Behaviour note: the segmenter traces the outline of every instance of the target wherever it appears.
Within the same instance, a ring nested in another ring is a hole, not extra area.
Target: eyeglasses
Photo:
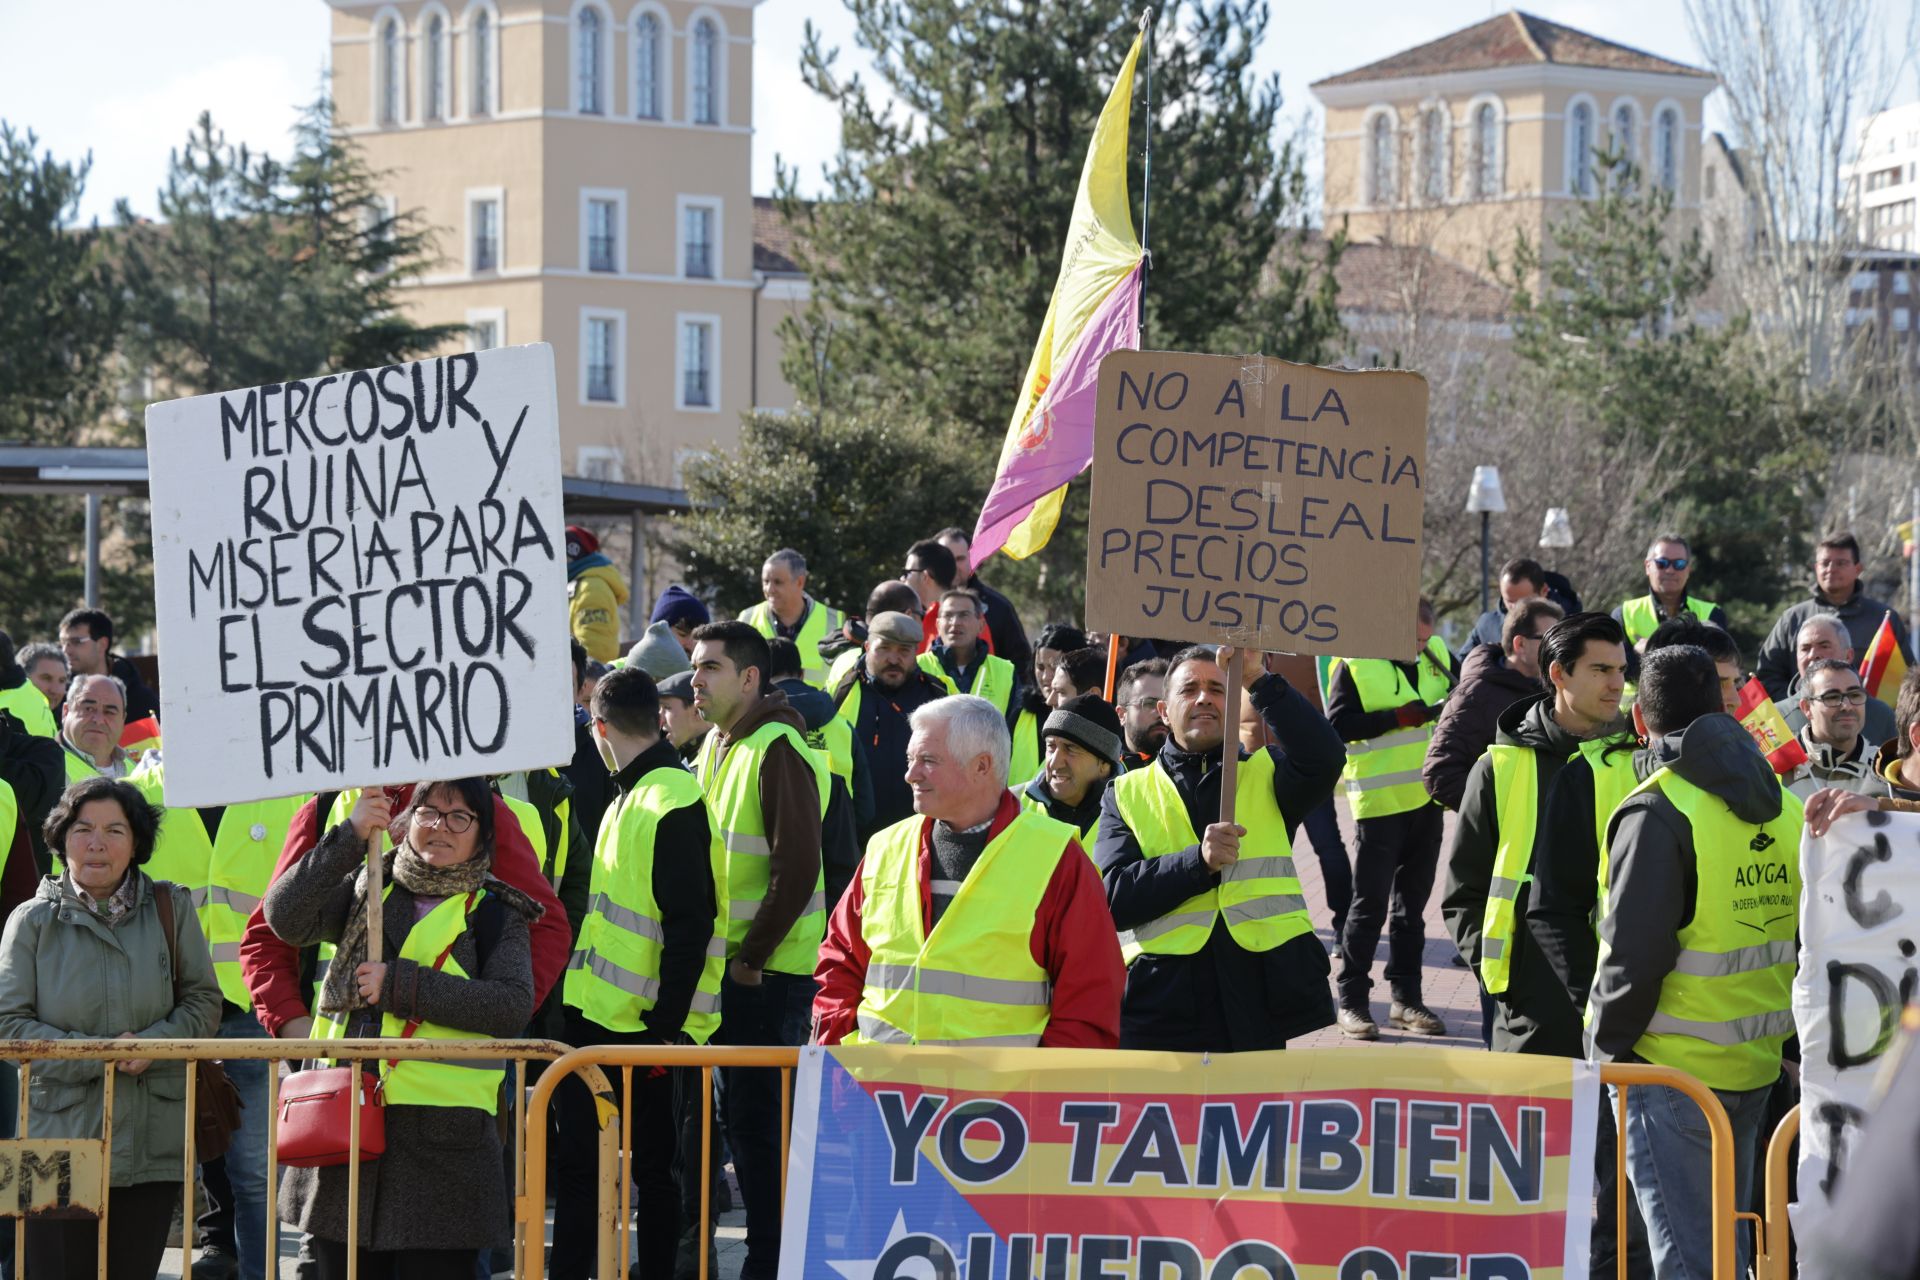
[[[1650,562],[1657,568],[1663,570],[1684,570],[1690,565],[1690,559],[1686,557],[1671,558],[1663,557],[1653,557]]]
[[[1864,689],[1856,687],[1852,689],[1830,691],[1809,699],[1829,709],[1837,709],[1843,706],[1864,707],[1868,697]]]
[[[444,824],[447,829],[455,834],[464,833],[472,828],[477,820],[477,815],[471,811],[463,810],[443,811],[434,807],[422,805],[413,810],[413,820],[428,828],[435,828]]]
[[[1122,705],[1134,709],[1156,709],[1160,699],[1144,696],[1130,700]]]

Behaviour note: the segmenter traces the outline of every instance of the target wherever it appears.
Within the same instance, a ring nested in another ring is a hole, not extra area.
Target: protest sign
[[[1475,1280],[1586,1274],[1598,1076],[1592,1064],[1562,1059],[1399,1047],[1391,1055],[1311,1051],[1213,1055],[861,1046],[805,1050],[798,1075],[780,1269],[783,1280],[922,1280],[966,1275],[970,1280],[1064,1280],[1136,1275],[1146,1280],[1290,1280],[1311,1275],[1348,1280],[1449,1276]]]
[[[1915,997],[1916,944],[1920,944],[1920,815],[1873,812],[1841,818],[1824,837],[1804,837],[1801,858],[1800,956],[1792,999],[1801,1049],[1801,1121],[1797,1191],[1792,1223],[1796,1234],[1812,1229],[1826,1209],[1871,1106],[1883,1055],[1894,1045],[1903,1004]]]
[[[565,763],[574,751],[557,411],[551,347],[535,344],[171,401],[148,409],[147,425],[168,805],[218,805],[315,791],[492,773]]]
[[[1087,625],[1125,635],[1235,644],[1291,653],[1406,659],[1417,651],[1414,632],[1422,542],[1427,386],[1420,374],[1402,371],[1340,371],[1255,357],[1117,350],[1102,361],[1098,386],[1087,568]]]

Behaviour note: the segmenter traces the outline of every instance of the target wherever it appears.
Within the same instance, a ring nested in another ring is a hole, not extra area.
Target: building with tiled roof
[[[1590,197],[1608,178],[1596,170],[1598,152],[1620,149],[1640,168],[1647,180],[1673,189],[1682,220],[1696,218],[1700,199],[1702,103],[1716,82],[1705,70],[1519,11],[1511,11],[1311,85],[1325,112],[1325,217],[1330,226],[1344,219],[1353,240],[1425,246],[1477,272],[1484,270],[1489,253],[1508,254],[1518,232],[1541,244],[1552,219],[1572,201]]]

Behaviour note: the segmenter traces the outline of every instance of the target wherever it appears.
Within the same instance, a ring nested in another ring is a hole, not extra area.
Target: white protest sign
[[[1802,1091],[1797,1204],[1793,1212],[1794,1231],[1802,1234],[1820,1219],[1868,1113],[1883,1054],[1894,1045],[1902,1007],[1914,994],[1916,945],[1920,943],[1920,815],[1877,812],[1843,818],[1823,838],[1805,837],[1802,848],[1801,950],[1792,999],[1802,1053]]]
[[[560,764],[573,756],[572,693],[555,377],[551,348],[543,344],[459,355],[167,402],[147,411],[167,804],[186,806],[229,804],[304,792],[495,773]]]

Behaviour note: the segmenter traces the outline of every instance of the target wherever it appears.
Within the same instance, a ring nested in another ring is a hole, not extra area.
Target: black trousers
[[[151,1280],[159,1271],[180,1192],[180,1182],[172,1180],[112,1188],[109,1196],[108,1275],[113,1280]],[[25,1262],[28,1276],[38,1280],[91,1277],[98,1273],[98,1222],[91,1220],[28,1220],[25,1225]]]
[[[1595,1172],[1595,1215],[1590,1238],[1589,1280],[1615,1280],[1619,1277],[1618,1192],[1627,1182],[1618,1173],[1617,1116],[1603,1087],[1598,1119]],[[1651,1248],[1636,1196],[1629,1189],[1626,1198],[1627,1241],[1627,1280],[1654,1280]]]
[[[1406,1003],[1421,1000],[1422,963],[1425,941],[1423,914],[1434,884],[1445,812],[1432,802],[1403,813],[1358,819],[1353,898],[1342,935],[1337,983],[1341,1006],[1365,1010],[1372,984],[1369,976],[1384,923],[1389,937],[1389,958],[1386,973],[1393,999]]]
[[[359,1255],[358,1275],[366,1280],[471,1280],[475,1277],[478,1249],[440,1250],[416,1249],[389,1251],[362,1250]],[[347,1275],[347,1245],[343,1242],[316,1239],[312,1241],[321,1280],[344,1280]]]

